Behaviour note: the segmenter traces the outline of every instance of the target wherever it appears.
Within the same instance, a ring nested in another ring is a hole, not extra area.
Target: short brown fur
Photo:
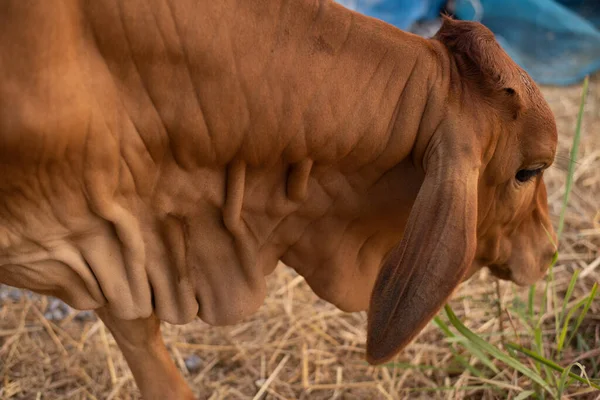
[[[542,171],[552,163],[556,147],[556,129],[553,116],[534,83],[497,45],[491,32],[478,23],[446,20],[437,36],[429,41],[351,11],[331,1],[69,0],[37,3],[9,0],[0,5],[0,282],[56,296],[77,308],[96,310],[121,347],[145,399],[180,399],[193,397],[170,359],[160,336],[159,321],[183,324],[197,317],[213,325],[235,324],[261,307],[266,291],[265,278],[281,260],[302,275],[317,295],[346,311],[369,310],[367,358],[372,364],[386,361],[408,344],[463,281],[484,265],[501,277],[526,285],[542,277],[554,251]]]

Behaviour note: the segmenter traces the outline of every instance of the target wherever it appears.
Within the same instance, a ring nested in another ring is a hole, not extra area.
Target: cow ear
[[[372,293],[368,315],[367,344],[367,361],[373,365],[385,362],[401,350],[416,336],[441,308],[462,280],[473,261],[476,247],[477,191],[480,161],[476,156],[438,146],[437,151],[427,159],[425,178],[409,216],[403,239],[389,254],[378,276]]]
[[[483,97],[493,100],[486,102],[503,113],[510,119],[517,119],[523,107],[521,90],[529,84],[530,80],[525,71],[515,68],[514,62],[498,43],[492,31],[479,22],[469,21],[457,21],[448,16],[443,16],[443,24],[433,38],[444,44],[455,61],[463,81],[470,86],[474,92],[479,92]]]

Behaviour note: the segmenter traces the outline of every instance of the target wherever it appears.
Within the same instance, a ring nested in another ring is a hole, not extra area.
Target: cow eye
[[[530,180],[538,175],[542,172],[543,168],[538,168],[534,169],[522,169],[517,172],[516,177],[517,181],[524,183]]]

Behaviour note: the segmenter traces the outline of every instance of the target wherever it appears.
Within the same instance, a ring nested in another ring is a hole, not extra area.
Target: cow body
[[[30,9],[16,4],[3,16],[14,24],[4,24],[3,38],[21,49],[24,57],[16,59],[14,46],[3,47],[1,89],[2,172],[5,209],[1,216],[6,223],[0,254],[4,282],[60,296],[76,308],[106,307],[123,319],[147,317],[154,310],[159,318],[174,323],[187,323],[197,314],[211,324],[235,323],[259,307],[265,295],[264,275],[271,273],[280,259],[298,270],[322,296],[347,310],[366,309],[373,283],[384,255],[398,241],[422,177],[410,158],[427,100],[428,85],[434,53],[420,38],[366,20],[354,21],[354,14],[327,2],[297,2],[287,6],[274,2],[118,2],[102,1],[76,7],[74,2]],[[37,287],[30,284],[30,273],[44,278]],[[401,127],[393,122],[401,114]]]
[[[182,398],[191,395],[161,342],[158,322],[187,323],[197,316],[212,325],[234,324],[259,308],[266,294],[265,278],[281,261],[297,270],[319,296],[346,311],[369,310],[368,361],[378,364],[391,357],[414,337],[464,279],[483,265],[518,283],[533,282],[542,275],[555,249],[551,241],[539,243],[540,234],[551,233],[541,172],[551,164],[556,147],[556,128],[550,111],[531,79],[506,56],[485,27],[447,20],[435,39],[426,40],[328,1],[69,0],[36,4],[15,0],[0,4],[0,282],[61,298],[77,309],[94,309],[111,330],[124,354],[145,397]]]

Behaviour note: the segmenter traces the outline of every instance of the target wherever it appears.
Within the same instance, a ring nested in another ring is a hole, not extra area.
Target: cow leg
[[[142,396],[146,400],[187,400],[194,399],[192,392],[173,362],[164,344],[160,330],[160,321],[154,314],[147,319],[125,320],[116,318],[104,308],[95,311],[111,332],[124,356],[131,370]]]

